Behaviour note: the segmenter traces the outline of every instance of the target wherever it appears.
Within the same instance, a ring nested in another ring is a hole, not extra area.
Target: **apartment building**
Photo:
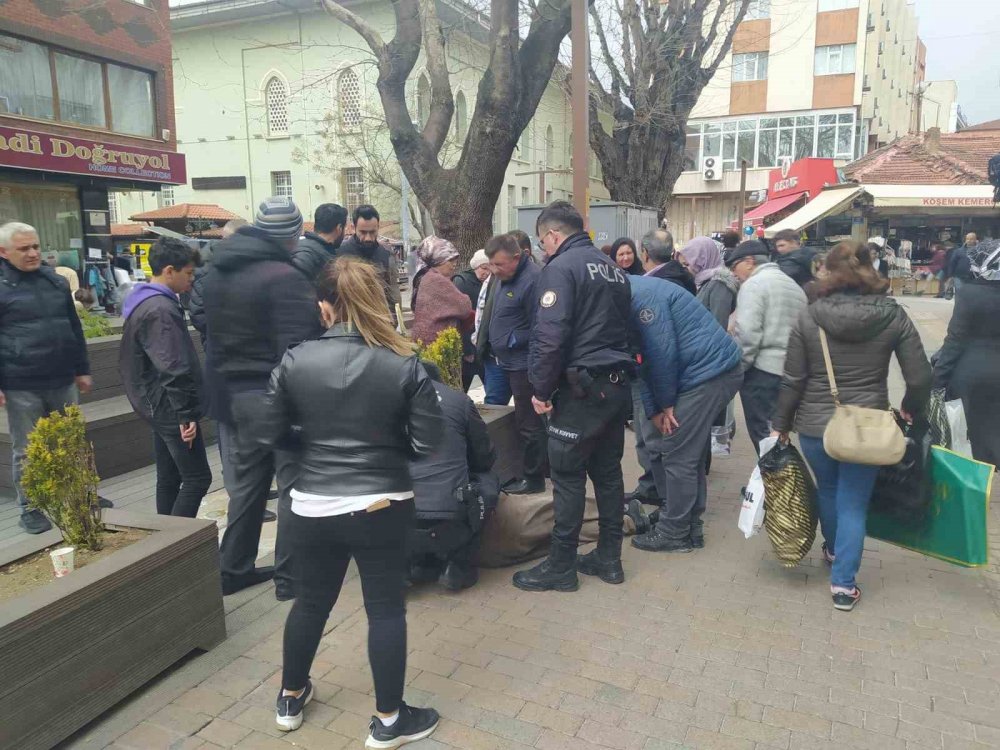
[[[742,205],[754,206],[767,200],[768,171],[808,157],[830,158],[839,166],[918,128],[918,104],[923,82],[926,50],[919,38],[915,7],[904,0],[754,0],[734,38],[731,53],[702,94],[689,120],[685,171],[678,181],[666,213],[669,226],[680,240],[725,228],[739,221]],[[747,161],[746,195],[740,193],[740,163]]]

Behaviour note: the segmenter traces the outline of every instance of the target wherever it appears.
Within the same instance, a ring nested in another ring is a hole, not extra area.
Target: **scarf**
[[[680,252],[688,262],[689,267],[695,278],[696,286],[700,288],[703,284],[715,276],[723,267],[722,255],[717,242],[709,237],[696,237],[689,241]]]

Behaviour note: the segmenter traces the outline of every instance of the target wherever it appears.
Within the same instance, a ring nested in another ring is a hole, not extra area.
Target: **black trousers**
[[[451,561],[465,568],[476,564],[482,540],[481,532],[473,532],[466,520],[422,520],[418,519],[410,533],[407,547],[410,561],[422,565],[444,566]]]
[[[405,592],[407,565],[405,542],[414,517],[413,500],[392,501],[388,508],[370,513],[364,511],[343,515],[315,518],[289,514],[288,537],[292,552],[292,566],[296,582],[296,598],[286,622],[283,640],[283,688],[294,691],[304,688],[329,615],[338,598],[350,560],[354,559],[358,567],[368,621],[368,654],[375,688],[377,712],[390,713],[400,708],[403,694],[407,649],[405,609]]]
[[[467,393],[476,375],[479,375],[481,382],[485,383],[485,376],[484,369],[479,361],[468,362],[463,357],[462,364],[462,377],[463,391]]]
[[[751,368],[744,373],[744,380],[739,392],[746,422],[747,430],[755,451],[759,454],[759,442],[769,436],[771,430],[770,421],[775,408],[782,378],[778,375],[772,374],[755,368]]]
[[[542,417],[535,412],[531,401],[534,391],[529,381],[527,371],[507,370],[507,374],[514,400],[515,412],[515,420],[523,449],[523,474],[526,479],[542,479],[548,472],[548,455],[546,427]]]
[[[212,482],[212,478],[200,424],[195,439],[190,447],[181,440],[179,424],[153,425],[154,452],[156,465],[156,506],[158,514],[179,516],[195,518],[200,505]]]
[[[554,522],[550,560],[556,566],[562,567],[574,564],[584,514],[587,476],[593,482],[599,514],[598,553],[607,559],[620,558],[623,535],[623,503],[624,487],[621,461],[623,456],[625,421],[631,397],[630,383],[622,372],[595,377],[583,397],[574,397],[565,385],[556,396],[548,427],[548,449],[551,475],[554,491]]]

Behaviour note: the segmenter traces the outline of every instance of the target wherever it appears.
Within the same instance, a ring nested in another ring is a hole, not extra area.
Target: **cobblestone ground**
[[[689,555],[652,555],[625,546],[626,584],[614,587],[584,576],[578,593],[526,594],[510,586],[511,570],[485,571],[477,588],[454,596],[435,588],[415,590],[409,600],[409,654],[406,701],[438,708],[444,719],[433,738],[411,746],[418,750],[523,750],[785,749],[968,750],[1000,747],[1000,581],[997,570],[969,571],[869,540],[859,578],[866,595],[852,614],[833,611],[818,544],[798,568],[783,569],[772,555],[765,535],[746,541],[737,529],[738,493],[753,465],[749,443],[738,438],[734,454],[713,463],[705,549]],[[280,677],[282,624],[287,605],[276,605],[268,590],[240,603],[227,601],[231,638],[212,652],[193,659],[67,744],[79,748],[213,750],[220,747],[285,750],[291,745],[320,750],[361,747],[374,701],[366,657],[366,622],[356,577],[345,586],[312,672],[317,694],[301,730],[284,736],[275,729],[273,708]],[[940,344],[949,308],[928,303],[912,308],[931,349]],[[637,466],[629,451],[625,470],[634,479]]]

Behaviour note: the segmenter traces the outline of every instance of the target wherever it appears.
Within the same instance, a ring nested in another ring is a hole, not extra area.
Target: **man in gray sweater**
[[[727,258],[726,264],[741,283],[736,309],[735,337],[741,348],[745,374],[740,393],[747,429],[755,450],[759,452],[759,442],[771,434],[770,420],[777,401],[791,328],[808,302],[805,294],[797,283],[782,271],[778,265],[769,261],[767,248],[757,240],[750,240],[740,244]]]

